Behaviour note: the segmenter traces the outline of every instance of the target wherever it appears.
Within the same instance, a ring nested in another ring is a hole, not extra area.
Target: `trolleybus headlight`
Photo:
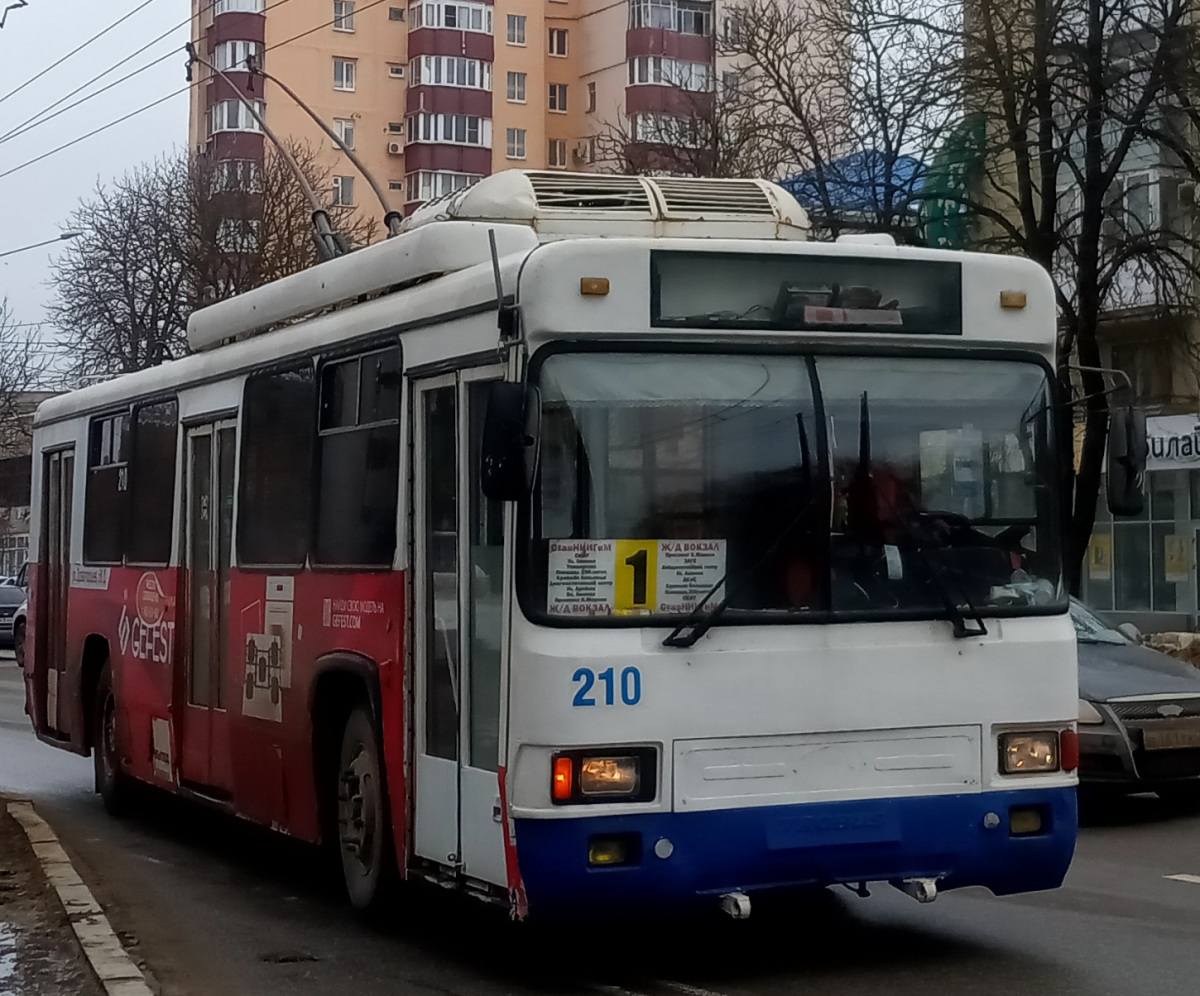
[[[579,782],[580,792],[586,796],[626,796],[636,794],[640,783],[640,759],[632,756],[621,757],[588,757],[580,759]]]
[[[1092,725],[1101,724],[1105,721],[1101,713],[1097,710],[1093,704],[1082,698],[1078,700],[1078,723],[1085,725]]]
[[[999,738],[1001,772],[1009,774],[1058,771],[1060,766],[1058,731],[1004,732]]]
[[[648,802],[656,797],[657,784],[658,748],[651,746],[607,747],[608,753],[597,753],[604,747],[566,750],[554,754],[551,759],[550,795],[553,802],[558,805],[597,804],[616,802]]]

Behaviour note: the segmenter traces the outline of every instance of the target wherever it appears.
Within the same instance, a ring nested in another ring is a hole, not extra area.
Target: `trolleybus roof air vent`
[[[584,236],[745,238],[805,240],[809,227],[807,215],[791,195],[773,183],[751,179],[658,178],[594,174],[509,170],[484,178],[475,184],[425,205],[404,221],[404,229],[411,231],[435,221],[466,221],[517,224],[533,227],[541,241]]]
[[[455,223],[430,225],[331,260],[194,312],[188,321],[188,342],[193,351],[202,351],[343,303],[403,288],[422,281],[491,261],[490,231],[494,233],[499,257],[531,251],[537,244],[537,237],[528,228],[512,225]]]

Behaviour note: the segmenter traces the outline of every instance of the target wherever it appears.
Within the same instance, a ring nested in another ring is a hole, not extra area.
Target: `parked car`
[[[0,586],[0,647],[14,647],[14,634],[15,620],[18,609],[26,600],[26,594],[22,589],[13,585],[8,586]]]
[[[1077,635],[1079,659],[1079,701],[1080,779],[1085,788],[1130,792],[1152,791],[1168,801],[1200,805],[1200,670],[1188,663],[1141,645],[1133,627],[1112,628],[1084,604],[1072,599],[1070,611]]]
[[[25,658],[25,645],[26,625],[28,609],[28,603],[26,599],[16,610],[13,623],[13,638],[16,660],[19,667],[24,668]]]

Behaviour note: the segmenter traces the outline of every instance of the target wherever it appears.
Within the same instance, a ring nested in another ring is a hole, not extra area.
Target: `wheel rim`
[[[375,862],[375,845],[378,832],[379,810],[377,773],[373,759],[363,744],[358,744],[349,763],[344,766],[340,779],[339,804],[339,832],[343,857],[350,860],[365,874],[370,872]]]
[[[25,631],[24,625],[20,625],[15,632],[14,641],[14,649],[17,666],[24,668],[25,658],[24,639]]]

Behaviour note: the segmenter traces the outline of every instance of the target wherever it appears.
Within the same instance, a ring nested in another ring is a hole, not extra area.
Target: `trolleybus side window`
[[[129,487],[129,413],[123,411],[93,419],[89,427],[88,470],[85,498],[84,531],[84,560],[89,563],[118,564],[122,561],[125,542],[125,497]]]
[[[398,345],[347,359],[324,363],[319,374],[321,391],[317,457],[318,467],[316,530],[312,550],[313,563],[329,566],[362,566],[391,567],[396,547],[396,510],[399,471],[400,353]]]
[[[238,547],[239,564],[252,566],[301,567],[306,560],[311,519],[311,480],[315,427],[316,391],[312,365],[307,361],[296,366],[252,375],[245,383],[239,482]]]
[[[170,561],[173,533],[178,417],[178,401],[173,398],[136,406],[133,417],[133,449],[129,509],[128,560],[133,563],[163,565]]]

